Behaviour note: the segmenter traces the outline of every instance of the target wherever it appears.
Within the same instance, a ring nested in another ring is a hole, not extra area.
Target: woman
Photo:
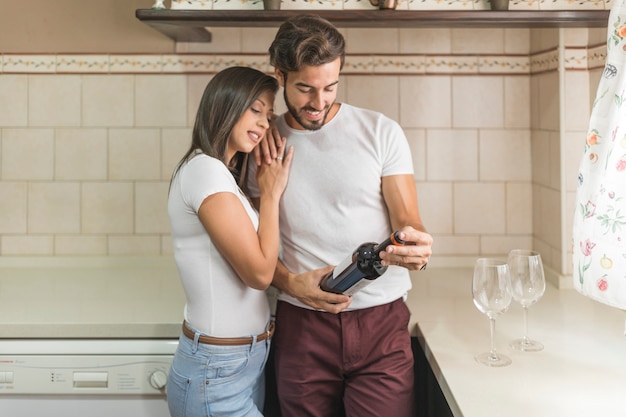
[[[286,185],[294,149],[285,152],[285,138],[278,139],[276,157],[272,162],[263,164],[257,175],[261,188],[261,205],[257,214],[242,189],[246,183],[247,155],[265,138],[273,115],[273,105],[278,86],[274,78],[248,67],[232,67],[219,72],[207,85],[199,106],[193,131],[191,146],[174,170],[170,187],[168,205],[175,259],[186,297],[183,329],[169,375],[167,386],[168,405],[172,416],[262,416],[264,385],[263,371],[273,330],[268,301],[264,290],[271,284],[279,250],[278,211],[279,200]]]

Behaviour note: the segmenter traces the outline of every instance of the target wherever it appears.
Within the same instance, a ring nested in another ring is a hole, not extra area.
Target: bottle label
[[[371,283],[374,280],[364,279],[366,278],[362,279],[357,283],[343,292],[344,295],[346,295],[350,296],[359,291]]]
[[[333,273],[333,279],[335,279],[345,270],[350,266],[353,262],[354,255],[350,255],[352,256],[347,257],[339,264],[334,268]]]

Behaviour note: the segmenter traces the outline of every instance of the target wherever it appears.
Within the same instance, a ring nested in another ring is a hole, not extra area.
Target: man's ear
[[[284,88],[285,87],[284,82],[285,82],[283,73],[279,70],[276,68],[274,68],[274,73],[275,77],[278,81],[280,86]]]

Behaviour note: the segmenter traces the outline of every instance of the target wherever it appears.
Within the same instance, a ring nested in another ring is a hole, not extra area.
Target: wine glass
[[[539,351],[544,348],[543,344],[528,337],[528,308],[542,297],[545,291],[546,286],[544,272],[540,253],[530,250],[516,249],[509,252],[508,261],[511,277],[511,288],[513,299],[520,303],[523,309],[524,330],[524,334],[523,338],[514,340],[510,345],[512,348],[523,351]]]
[[[476,260],[474,271],[472,286],[473,301],[476,306],[483,314],[487,315],[490,321],[490,336],[491,346],[490,351],[478,355],[474,358],[479,362],[488,366],[497,367],[505,366],[511,364],[511,359],[507,356],[496,352],[494,338],[496,317],[505,312],[511,304],[510,277],[507,261],[490,258],[481,258]]]

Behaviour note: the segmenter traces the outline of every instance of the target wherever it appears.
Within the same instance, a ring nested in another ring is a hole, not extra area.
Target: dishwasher
[[[38,415],[53,417],[83,416],[98,417],[168,417],[165,387],[170,365],[177,347],[185,299],[173,260],[166,257],[104,257],[70,259],[48,258],[0,258],[0,402],[3,416],[28,417]]]

